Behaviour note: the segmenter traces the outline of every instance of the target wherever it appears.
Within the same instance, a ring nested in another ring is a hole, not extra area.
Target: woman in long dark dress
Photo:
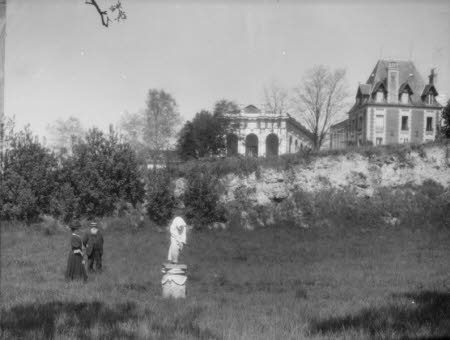
[[[87,281],[87,276],[86,269],[83,262],[82,243],[82,238],[75,232],[79,228],[79,224],[72,224],[70,227],[72,231],[70,242],[71,249],[69,253],[66,271],[65,276],[67,280],[82,280]]]

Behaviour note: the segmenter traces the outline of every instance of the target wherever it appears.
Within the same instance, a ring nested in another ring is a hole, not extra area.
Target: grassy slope
[[[160,299],[160,269],[168,247],[167,234],[149,230],[127,233],[123,231],[109,231],[105,233],[104,274],[91,276],[87,284],[66,283],[63,278],[67,255],[69,233],[44,236],[39,232],[7,231],[2,232],[1,249],[2,339],[22,337],[32,339],[114,338],[127,339],[282,339],[389,338],[450,335],[450,232],[394,229],[361,231],[350,230],[294,229],[285,227],[265,229],[257,232],[192,232],[183,255],[189,271],[188,298],[179,302]]]

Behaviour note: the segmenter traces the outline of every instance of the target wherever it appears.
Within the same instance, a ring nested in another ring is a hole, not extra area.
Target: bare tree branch
[[[288,94],[287,90],[278,86],[274,83],[271,83],[269,86],[264,88],[264,99],[266,110],[270,112],[275,115],[281,115],[287,112],[289,104],[288,99]]]
[[[102,25],[106,27],[108,27],[110,22],[113,22],[110,18],[107,10],[102,10],[98,4],[96,0],[85,0],[85,4],[91,5],[94,6],[101,19]],[[118,22],[127,18],[126,14],[122,7],[121,1],[119,0],[118,0],[116,4],[112,5],[109,9],[111,13],[117,12],[116,13],[114,20]]]

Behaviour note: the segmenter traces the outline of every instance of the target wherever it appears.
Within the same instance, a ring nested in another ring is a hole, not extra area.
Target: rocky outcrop
[[[421,152],[411,152],[401,159],[395,155],[388,155],[367,157],[356,153],[318,158],[307,165],[299,165],[280,171],[270,168],[262,168],[258,173],[258,178],[255,172],[248,176],[239,176],[230,174],[220,179],[225,191],[220,200],[224,203],[237,202],[236,215],[242,228],[250,231],[256,227],[274,224],[274,221],[299,221],[298,226],[309,227],[303,212],[297,205],[298,200],[292,198],[297,192],[318,192],[322,190],[337,189],[350,189],[362,197],[371,197],[376,190],[382,187],[398,187],[408,183],[419,185],[430,179],[440,184],[446,188],[450,187],[450,166],[449,151],[444,147],[432,146]],[[178,179],[175,186],[176,196],[180,198],[187,184],[183,179]],[[385,222],[393,226],[399,222],[393,218],[387,215]],[[224,224],[212,224],[211,229],[224,229]]]
[[[416,152],[412,152],[406,160],[401,161],[394,156],[381,160],[376,158],[370,159],[361,155],[352,153],[339,156],[331,156],[320,158],[306,166],[296,166],[291,169],[283,171],[277,171],[273,169],[262,169],[258,179],[253,175],[243,178],[231,174],[222,179],[226,191],[224,202],[235,199],[234,194],[237,189],[242,187],[252,189],[247,199],[257,205],[267,205],[273,202],[279,203],[288,198],[294,192],[300,190],[312,192],[332,188],[348,188],[356,191],[359,195],[370,197],[377,188],[382,186],[389,187],[395,187],[410,183],[419,185],[428,179],[435,181],[448,188],[450,184],[450,164],[445,148],[435,147],[425,150],[425,155],[420,155]]]

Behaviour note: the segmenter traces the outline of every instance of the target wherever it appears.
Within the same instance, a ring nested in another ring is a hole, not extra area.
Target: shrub
[[[55,210],[67,219],[85,216],[89,218],[113,214],[121,201],[128,202],[134,206],[143,200],[144,190],[140,177],[136,155],[128,143],[120,143],[117,135],[112,129],[107,136],[98,129],[93,129],[88,132],[85,140],[78,139],[73,146],[72,156],[62,160],[62,167],[59,179],[61,188],[57,194],[58,199],[63,203],[55,205]]]
[[[57,186],[55,179],[57,162],[55,156],[46,148],[41,145],[28,129],[26,129],[10,136],[10,143],[4,155],[4,164],[2,180],[0,188],[0,218],[4,220],[20,220],[28,222],[36,221],[40,214],[50,213],[50,204],[53,194]]]
[[[198,229],[210,223],[218,221],[225,221],[225,211],[224,207],[219,200],[221,191],[221,186],[218,178],[207,171],[196,166],[187,176],[187,186],[186,191],[184,194],[184,200],[186,208],[186,217],[193,222]]]
[[[175,204],[175,200],[171,183],[171,178],[169,172],[165,171],[154,170],[149,172],[147,179],[146,190],[146,195],[145,197],[147,214],[152,221],[159,225],[164,225],[169,221],[172,216],[172,210]]]

